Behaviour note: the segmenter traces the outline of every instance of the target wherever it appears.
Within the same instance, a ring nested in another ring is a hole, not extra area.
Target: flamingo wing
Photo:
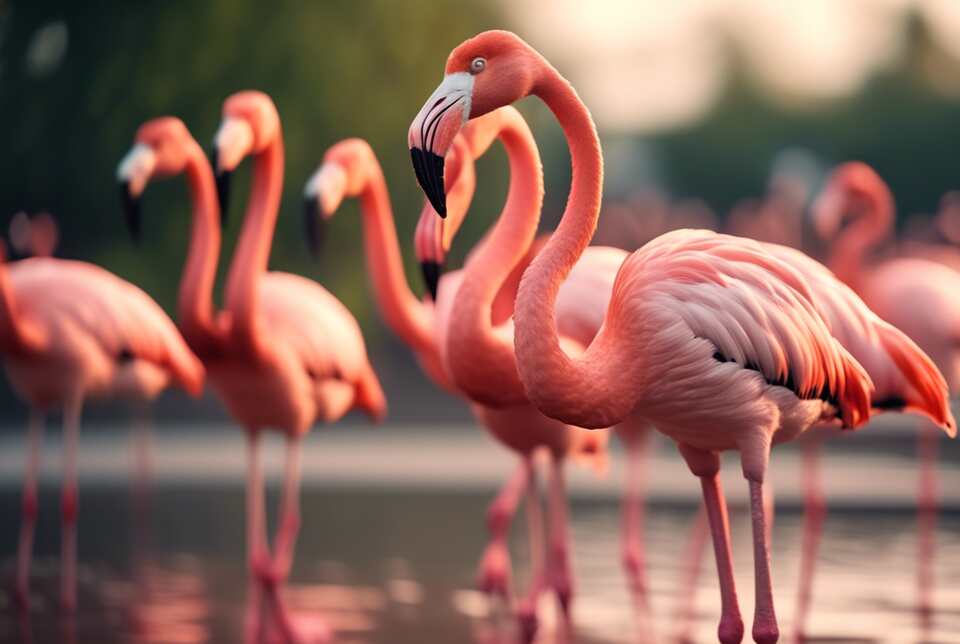
[[[260,285],[264,316],[271,335],[288,344],[301,361],[306,372],[316,381],[340,381],[354,387],[354,405],[376,418],[382,418],[386,410],[385,395],[369,361],[361,331],[354,317],[340,301],[316,282],[297,275],[272,271],[263,277]]]
[[[148,362],[165,371],[184,389],[193,395],[198,395],[203,391],[204,367],[188,347],[174,324],[158,304],[141,289],[98,266],[83,262],[39,257],[24,260],[10,265],[10,276],[19,300],[28,316],[45,322],[49,328],[55,329],[66,324],[83,333],[108,356],[121,360],[128,357]]]
[[[882,319],[867,307],[863,300],[824,266],[793,248],[767,243],[768,251],[803,272],[815,296],[816,302],[833,335],[864,367],[876,386],[873,404],[876,409],[909,409],[926,415],[949,433],[955,432],[955,423],[949,407],[949,394],[947,384],[933,360],[902,331]],[[935,311],[949,311],[952,304],[946,307],[934,307]],[[891,278],[896,279],[904,271],[895,271]],[[938,280],[931,279],[923,281],[934,285]],[[912,322],[918,314],[907,314]]]
[[[678,331],[709,342],[714,348],[713,358],[759,372],[768,383],[789,388],[801,399],[823,399],[835,405],[846,426],[856,426],[868,420],[872,382],[864,369],[831,333],[809,284],[801,272],[773,255],[758,242],[704,230],[676,230],[658,237],[630,256],[618,274],[607,324],[613,319],[619,325],[665,311],[687,329],[657,330],[672,333]],[[665,365],[670,363],[674,356],[662,356]]]

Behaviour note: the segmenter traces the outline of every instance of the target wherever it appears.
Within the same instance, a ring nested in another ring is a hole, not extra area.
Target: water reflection
[[[517,628],[508,611],[472,588],[474,567],[484,542],[483,511],[487,494],[307,489],[304,501],[309,511],[294,576],[281,595],[296,626],[308,642],[322,636],[320,618],[337,632],[336,642],[398,644],[436,642],[514,643]],[[155,489],[150,501],[152,522],[137,549],[132,549],[132,501],[123,487],[92,489],[85,501],[85,523],[81,530],[80,610],[74,620],[63,620],[57,608],[57,530],[42,530],[33,587],[37,601],[31,614],[19,614],[4,595],[0,621],[0,640],[32,643],[61,642],[199,643],[243,641],[249,608],[242,544],[235,540],[243,524],[241,487],[191,489],[187,508],[183,489],[168,486]],[[857,642],[960,641],[960,514],[945,513],[936,524],[936,582],[928,613],[918,612],[916,582],[917,523],[913,512],[842,511],[833,507],[826,518],[806,641]],[[692,618],[687,641],[714,642],[720,601],[709,551],[694,594],[683,590],[690,568],[688,534],[695,509],[655,504],[647,522],[649,590],[644,602],[633,604],[619,561],[619,507],[611,500],[573,503],[574,564],[578,577],[573,633],[564,628],[549,597],[542,604],[539,643],[666,642],[677,634],[679,607],[690,607]],[[791,633],[802,537],[800,512],[787,508],[779,512],[774,533],[775,594],[783,632]],[[733,507],[731,516],[738,587],[748,620],[753,602],[749,521],[745,508]],[[0,521],[13,526],[17,517],[16,490],[0,491]],[[517,577],[528,574],[521,529],[514,534]],[[128,531],[115,529],[126,506]],[[9,554],[14,544],[1,544]],[[54,487],[41,493],[57,495]]]

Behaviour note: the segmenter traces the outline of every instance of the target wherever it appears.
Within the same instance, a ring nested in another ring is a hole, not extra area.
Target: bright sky
[[[653,130],[690,123],[706,115],[723,90],[733,50],[743,56],[749,73],[774,99],[788,105],[801,105],[839,99],[857,92],[872,75],[897,61],[903,52],[908,11],[917,11],[927,22],[938,45],[960,61],[960,0],[591,0],[501,0],[515,27],[569,76],[584,97],[601,127],[616,130]]]

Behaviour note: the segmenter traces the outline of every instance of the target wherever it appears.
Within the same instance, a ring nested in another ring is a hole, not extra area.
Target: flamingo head
[[[127,225],[134,239],[139,241],[141,224],[140,219],[140,199],[151,178],[173,176],[184,172],[193,155],[203,153],[182,121],[174,117],[162,117],[145,122],[136,133],[133,146],[119,164],[117,170],[117,177],[120,187]]]
[[[447,214],[446,194],[444,184],[444,159],[455,137],[468,120],[519,100],[535,90],[539,72],[549,67],[538,53],[516,35],[506,31],[487,31],[467,40],[452,51],[448,59],[443,80],[426,102],[411,124],[408,134],[408,142],[417,179],[437,213],[444,218]]]
[[[415,252],[419,261],[424,282],[432,299],[436,301],[438,287],[452,243],[464,220],[475,190],[475,169],[468,139],[458,135],[453,142],[445,168],[446,181],[450,186],[449,215],[444,218],[437,216],[437,212],[429,199],[425,199],[414,237]]]
[[[324,223],[336,213],[345,198],[359,197],[370,184],[373,172],[379,173],[379,166],[372,150],[367,142],[357,137],[341,141],[328,149],[320,166],[308,180],[304,189],[304,222],[309,248],[315,257],[319,252],[323,237]]]
[[[216,179],[217,191],[223,223],[227,220],[229,201],[230,177],[245,157],[262,153],[280,134],[280,119],[275,105],[268,95],[260,91],[249,90],[236,93],[227,98],[223,106],[221,124],[215,136],[211,152],[211,163]]]
[[[825,187],[816,200],[811,209],[815,231],[821,239],[829,239],[834,237],[848,224],[881,205],[892,210],[892,196],[886,184],[873,168],[862,162],[847,162],[837,167],[828,178]]]

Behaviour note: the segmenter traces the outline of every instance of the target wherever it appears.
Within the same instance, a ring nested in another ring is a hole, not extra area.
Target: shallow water
[[[155,482],[139,502],[123,479],[88,472],[81,484],[79,612],[73,620],[62,619],[57,608],[58,496],[54,481],[46,478],[42,491],[33,582],[34,609],[26,617],[0,596],[0,640],[16,642],[241,642],[245,612],[243,482],[230,466],[218,477],[187,477],[177,473],[178,452],[160,439]],[[303,625],[320,615],[338,630],[338,641],[390,643],[507,642],[515,640],[500,611],[472,589],[475,567],[484,544],[483,517],[496,477],[474,476],[489,452],[462,444],[459,468],[472,485],[394,481],[319,481],[308,476],[303,493],[304,520],[287,601]],[[923,620],[917,609],[915,514],[903,503],[852,504],[848,498],[834,506],[827,518],[808,633],[812,642],[960,642],[960,511],[945,488],[948,501],[938,523],[933,613]],[[579,488],[575,477],[572,515],[577,592],[574,637],[562,638],[552,625],[553,603],[545,599],[541,612],[545,623],[540,642],[663,642],[673,631],[687,535],[696,506],[694,494],[654,495],[646,528],[652,615],[648,620],[634,610],[619,565],[619,510],[615,496]],[[800,513],[785,489],[776,516],[773,557],[775,593],[784,641],[790,641],[800,541]],[[738,588],[748,630],[753,603],[749,520],[741,503],[733,503],[732,526]],[[711,553],[707,551],[696,599],[695,641],[713,642],[720,605]],[[19,517],[19,494],[14,471],[7,471],[0,492],[0,544],[4,576],[9,579]],[[887,457],[870,454],[846,462],[867,488],[886,477]],[[522,516],[514,527],[515,567],[522,583],[526,565]],[[223,450],[242,458],[242,442],[225,435]],[[95,440],[81,456],[88,464],[105,455]],[[494,458],[493,473],[508,471],[510,461]]]

